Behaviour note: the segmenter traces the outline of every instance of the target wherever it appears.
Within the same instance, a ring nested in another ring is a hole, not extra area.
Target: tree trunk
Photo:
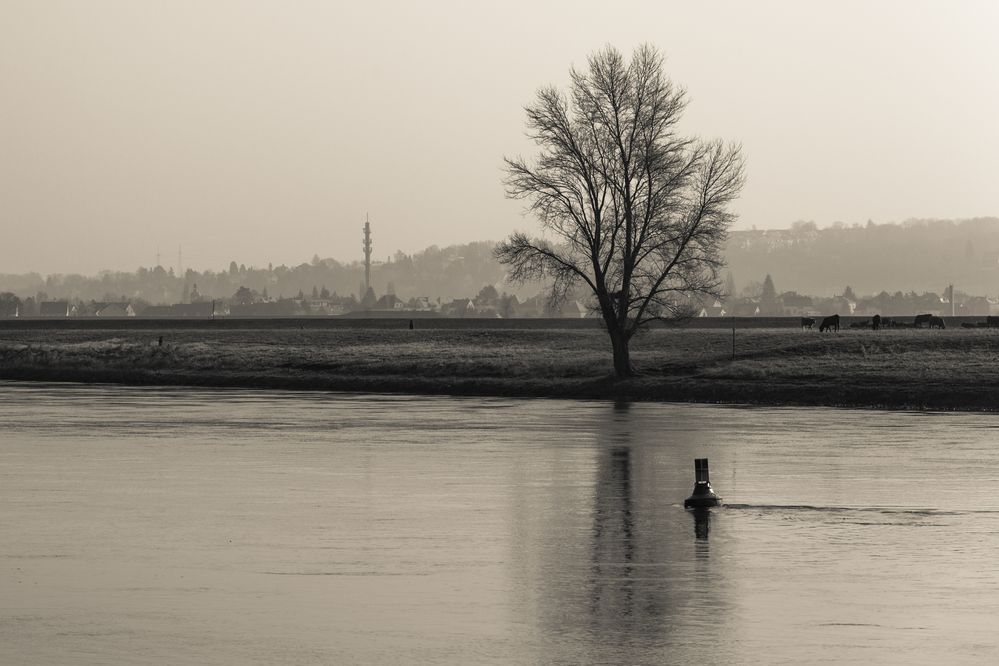
[[[629,339],[623,332],[611,329],[610,334],[612,345],[615,376],[619,378],[624,378],[634,376],[634,371],[630,362]]]

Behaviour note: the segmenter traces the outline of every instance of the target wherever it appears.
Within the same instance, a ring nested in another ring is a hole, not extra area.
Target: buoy
[[[711,487],[709,480],[709,474],[708,459],[695,459],[695,485],[692,494],[684,502],[684,508],[704,508],[716,506],[720,505],[720,499]]]

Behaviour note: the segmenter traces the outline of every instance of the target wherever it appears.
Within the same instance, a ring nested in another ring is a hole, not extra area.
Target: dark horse
[[[945,323],[943,318],[938,316],[932,316],[929,320],[929,328],[932,329],[934,328],[945,329],[946,327]]]
[[[913,325],[916,328],[922,328],[924,325],[929,326],[934,315],[928,314],[920,314],[915,317]]]
[[[819,329],[820,332],[824,332],[827,330],[831,330],[840,331],[840,316],[836,314],[824,318],[821,323]]]
[[[801,328],[803,329],[807,328],[812,329],[815,323],[815,319],[808,317],[801,317]]]
[[[882,320],[881,316],[879,314],[875,314],[872,318],[871,322],[873,330],[877,331],[881,328]]]

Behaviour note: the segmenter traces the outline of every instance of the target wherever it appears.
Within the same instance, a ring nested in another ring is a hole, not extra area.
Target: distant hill
[[[819,230],[813,223],[797,223],[789,230],[731,231],[725,255],[737,288],[741,289],[751,282],[762,282],[768,273],[778,290],[821,296],[841,294],[848,285],[858,294],[903,291],[942,293],[949,283],[965,293],[981,295],[999,294],[999,217],[962,220],[910,220],[900,224],[837,225]]]
[[[0,292],[12,292],[22,298],[42,296],[39,300],[64,299],[115,301],[144,301],[152,304],[185,302],[195,293],[205,299],[230,298],[241,286],[273,298],[295,296],[300,292],[310,297],[314,289],[344,296],[352,294],[360,298],[364,279],[364,265],[358,261],[344,263],[334,259],[315,257],[309,262],[293,266],[248,267],[234,262],[220,270],[186,271],[183,277],[161,267],[138,269],[134,272],[101,272],[98,276],[66,275],[56,274],[45,276],[34,273],[19,275],[0,275]],[[404,299],[423,296],[444,301],[474,296],[486,285],[524,297],[537,294],[539,285],[510,286],[504,282],[506,271],[493,257],[494,242],[482,241],[442,248],[432,246],[411,256],[398,251],[390,261],[373,263],[371,271],[372,287],[378,296],[392,291]]]
[[[902,291],[942,293],[948,284],[969,295],[994,295],[999,293],[999,217],[964,220],[912,220],[899,224],[838,225],[820,230],[812,223],[796,223],[790,230],[732,231],[724,254],[738,291],[770,274],[778,292],[792,291],[817,296],[841,294],[848,285],[857,295]],[[296,266],[245,267],[234,262],[218,271],[189,271],[178,277],[170,270],[141,268],[134,272],[103,272],[96,276],[66,275],[0,275],[0,292],[10,291],[24,298],[42,293],[44,298],[161,303],[185,302],[196,286],[200,298],[229,298],[242,286],[277,299],[324,289],[342,296],[359,295],[365,271],[359,261],[347,263],[317,257]],[[433,246],[412,255],[398,253],[390,260],[372,265],[372,285],[378,296],[392,290],[403,299],[424,296],[442,301],[473,296],[487,284],[524,298],[539,293],[541,284],[511,285],[505,282],[506,269],[493,258],[494,242],[483,241],[441,248]]]

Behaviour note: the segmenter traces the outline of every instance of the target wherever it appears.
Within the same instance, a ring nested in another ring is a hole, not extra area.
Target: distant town
[[[433,246],[413,255],[398,252],[382,261],[375,259],[369,225],[360,236],[365,260],[346,263],[317,256],[297,266],[248,267],[234,261],[220,271],[177,270],[159,265],[130,272],[103,272],[95,276],[20,274],[0,274],[0,317],[162,318],[279,317],[459,317],[492,318],[556,317],[578,318],[594,316],[589,295],[581,289],[559,304],[551,304],[543,283],[511,284],[493,255],[494,243],[484,241],[441,248]],[[789,229],[733,231],[728,238],[721,297],[697,299],[686,304],[694,316],[813,316],[822,314],[904,316],[926,313],[943,316],[999,316],[999,217],[968,220],[915,220],[900,224],[835,225],[821,230],[809,222],[798,222]]]

